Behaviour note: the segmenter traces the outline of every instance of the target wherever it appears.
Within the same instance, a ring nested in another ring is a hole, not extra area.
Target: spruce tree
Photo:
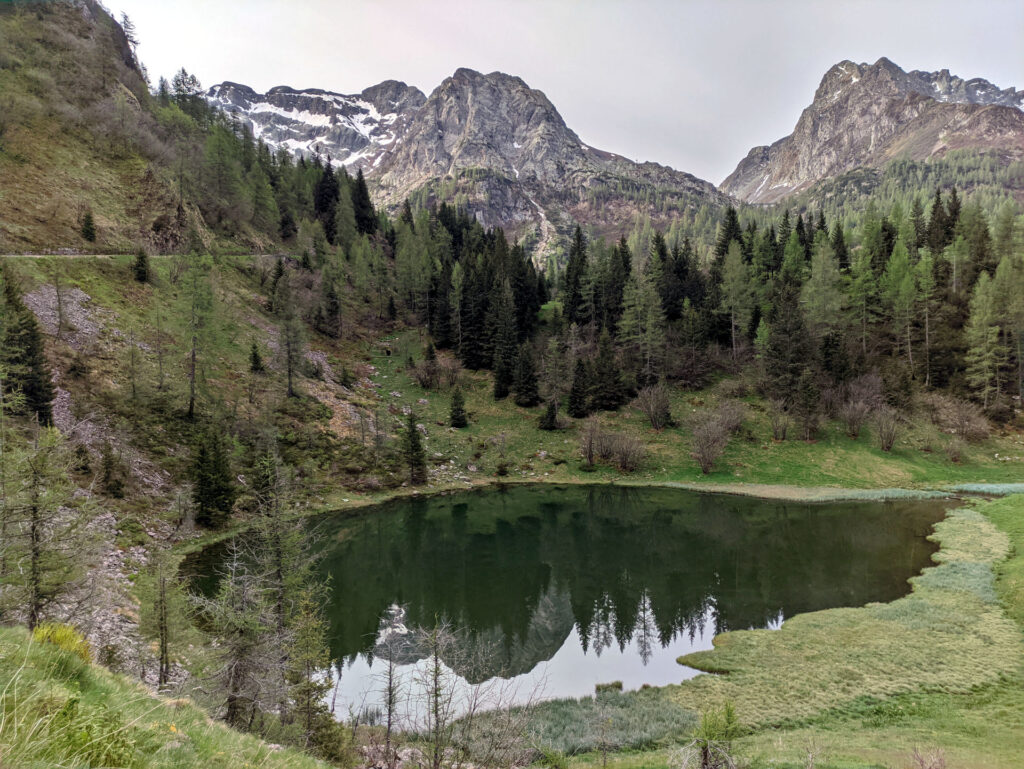
[[[250,355],[250,373],[256,374],[260,374],[264,372],[265,368],[263,361],[257,342],[254,339],[251,344]]]
[[[236,497],[236,491],[231,472],[228,454],[218,429],[213,427],[205,430],[198,440],[193,456],[193,460],[190,474],[193,485],[193,499],[196,523],[207,528],[220,528],[227,521]]]
[[[538,383],[532,348],[528,343],[524,343],[519,350],[512,389],[516,405],[523,407],[534,407],[541,401],[538,390]]]
[[[587,277],[587,252],[581,228],[577,226],[575,230],[564,275],[564,285],[562,301],[563,315],[569,324],[576,323],[582,325],[590,319],[585,317],[585,306],[583,292]]]
[[[498,293],[490,314],[491,339],[493,348],[492,367],[494,375],[494,398],[499,401],[508,395],[514,379],[517,353],[517,337],[515,319],[515,310],[510,286],[507,279]]]
[[[377,219],[364,177],[361,168],[358,173],[351,192],[353,212],[357,229],[360,234],[372,234],[377,230],[378,224]]]
[[[81,235],[83,239],[90,243],[96,242],[97,234],[93,215],[91,211],[86,211],[83,217],[81,228]]]
[[[136,281],[142,283],[148,283],[150,273],[149,266],[149,259],[144,249],[139,249],[136,255],[133,265],[133,274]]]
[[[567,413],[574,418],[586,418],[590,413],[589,401],[590,383],[590,377],[588,367],[584,360],[580,359],[576,362],[571,388],[568,397]]]
[[[449,421],[450,426],[454,428],[462,428],[468,426],[468,420],[465,408],[465,400],[461,388],[457,387],[452,392]]]
[[[591,391],[590,406],[592,411],[609,410],[616,410],[626,401],[626,394],[610,334],[606,331],[602,332],[599,342],[598,351],[594,366],[594,375]]]
[[[409,471],[409,482],[413,485],[424,485],[427,480],[427,471],[425,450],[422,445],[420,434],[416,422],[416,416],[411,410],[407,418],[405,434],[403,440],[403,452]]]
[[[549,401],[545,410],[541,416],[538,423],[539,429],[546,431],[552,431],[558,429],[557,412],[557,404],[555,400]]]
[[[0,309],[4,314],[0,344],[0,363],[6,374],[3,386],[8,394],[21,393],[24,413],[36,415],[40,424],[46,426],[52,424],[52,404],[55,394],[50,368],[46,359],[42,335],[34,313],[26,307],[9,275],[4,271],[0,275],[3,285],[3,294],[0,298]]]

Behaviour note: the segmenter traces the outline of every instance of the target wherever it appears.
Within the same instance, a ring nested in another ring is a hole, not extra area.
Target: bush
[[[885,400],[883,392],[883,380],[877,372],[873,372],[856,377],[847,384],[847,400],[864,402],[871,410],[879,408],[885,404]]]
[[[52,644],[63,650],[78,656],[84,661],[88,663],[92,661],[92,651],[89,643],[80,632],[68,624],[47,622],[37,625],[33,632],[33,638],[36,642]]]
[[[581,434],[580,443],[581,453],[588,468],[593,466],[595,459],[610,462],[616,466],[620,471],[631,472],[638,468],[646,456],[646,447],[640,439],[630,435],[604,430],[596,418],[587,419]]]
[[[931,420],[943,431],[951,433],[966,442],[971,443],[982,441],[989,436],[990,426],[981,408],[968,401],[936,393],[930,393],[924,397],[924,403],[931,413]]]
[[[724,452],[728,442],[730,432],[727,425],[722,422],[717,414],[706,415],[693,431],[693,447],[692,456],[698,463],[704,475],[710,473],[716,462]]]
[[[635,401],[635,405],[647,418],[653,429],[660,431],[665,427],[673,424],[670,408],[670,402],[667,389],[662,383],[641,389]]]
[[[900,420],[898,413],[893,409],[888,407],[884,407],[876,411],[874,419],[874,425],[877,439],[880,447],[883,451],[888,452],[892,449],[898,434]]]
[[[952,462],[957,464],[961,462],[966,445],[964,441],[958,437],[953,437],[946,446],[946,454],[948,459]]]
[[[733,434],[738,432],[746,415],[746,407],[741,403],[734,400],[725,400],[719,406],[717,412],[717,417],[722,426],[728,433]]]
[[[852,400],[846,402],[840,409],[839,415],[846,427],[847,434],[852,438],[856,439],[860,434],[862,428],[868,419],[871,413],[871,407],[865,401],[859,400]]]

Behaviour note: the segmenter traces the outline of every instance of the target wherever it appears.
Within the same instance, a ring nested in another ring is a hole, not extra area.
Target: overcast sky
[[[1020,0],[819,0],[622,0],[245,0],[106,0],[116,15],[127,11],[141,40],[139,54],[154,80],[183,66],[208,86],[227,79],[264,91],[276,84],[354,93],[385,79],[402,80],[428,93],[461,65],[485,72],[499,70],[520,76],[532,87],[544,91],[569,125],[588,144],[638,160],[653,160],[719,183],[752,146],[769,143],[789,133],[829,66],[843,59],[872,62],[885,55],[905,69],[948,70],[965,78],[984,77],[1001,88],[1024,86],[1024,2]]]

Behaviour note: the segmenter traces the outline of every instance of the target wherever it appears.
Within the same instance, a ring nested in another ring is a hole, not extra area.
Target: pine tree
[[[567,411],[572,418],[585,418],[590,414],[589,395],[591,387],[591,379],[587,364],[584,360],[580,359],[576,362],[571,388],[569,392]]]
[[[177,567],[177,563],[169,551],[155,548],[149,553],[149,560],[136,583],[137,593],[140,599],[139,630],[143,637],[156,642],[158,658],[158,687],[164,687],[170,680],[172,657],[176,648],[184,648],[186,640],[193,631],[192,618],[192,607]]]
[[[149,260],[145,250],[139,249],[136,255],[133,265],[133,274],[136,281],[142,283],[148,283],[150,274],[149,267]]]
[[[454,428],[462,428],[468,426],[468,420],[465,408],[465,400],[461,388],[457,387],[452,392],[449,421],[450,426]]]
[[[626,395],[610,334],[604,330],[599,340],[598,352],[594,366],[594,376],[591,388],[590,408],[595,411],[606,410],[616,410],[626,401]]]
[[[195,519],[197,524],[211,528],[220,528],[227,520],[237,496],[231,472],[228,454],[217,427],[210,427],[203,432],[198,441],[194,452],[190,475],[193,485],[193,502],[195,506]]]
[[[97,234],[93,215],[91,211],[86,211],[83,217],[81,227],[81,235],[83,239],[90,243],[96,242]]]
[[[403,443],[403,452],[409,471],[409,477],[411,485],[424,485],[427,481],[427,475],[426,456],[416,422],[416,415],[410,411],[406,423],[406,428]]]
[[[841,223],[838,219],[833,223],[833,228],[831,242],[832,249],[840,270],[847,271],[850,266],[850,261],[848,249],[845,240],[845,236]]]
[[[540,402],[537,377],[532,348],[528,343],[524,343],[519,349],[512,388],[516,405],[523,407],[534,407]]]

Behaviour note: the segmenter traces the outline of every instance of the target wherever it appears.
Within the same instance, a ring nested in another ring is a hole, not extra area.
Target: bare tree
[[[860,400],[850,400],[843,404],[840,409],[840,416],[845,424],[847,433],[852,438],[858,438],[863,426],[867,421],[871,414],[871,407],[867,402]]]
[[[703,417],[693,431],[693,447],[692,456],[698,463],[704,475],[710,473],[716,462],[720,458],[728,444],[729,432],[728,428],[717,415],[711,414]]]
[[[636,407],[646,416],[650,423],[652,428],[659,431],[672,424],[669,395],[667,389],[662,383],[643,388],[638,394],[635,403]]]
[[[888,452],[892,449],[898,434],[900,423],[900,418],[898,412],[889,407],[884,407],[876,411],[873,422],[877,439],[880,447],[883,451]]]

